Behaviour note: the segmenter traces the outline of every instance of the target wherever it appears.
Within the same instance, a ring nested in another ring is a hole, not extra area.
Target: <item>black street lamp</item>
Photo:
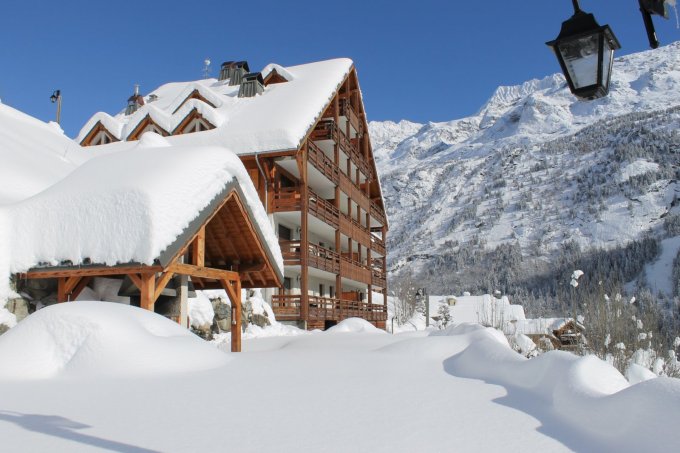
[[[572,0],[574,8],[574,15],[562,24],[560,33],[556,39],[546,43],[555,52],[570,89],[572,93],[580,99],[591,100],[608,95],[614,51],[621,48],[618,40],[608,25],[600,26],[592,15],[581,10],[578,0]]]

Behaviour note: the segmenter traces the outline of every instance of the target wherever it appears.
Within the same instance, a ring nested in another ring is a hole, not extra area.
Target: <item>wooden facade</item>
[[[368,132],[368,125],[355,68],[353,66],[297,149],[240,155],[252,179],[268,214],[272,216],[279,234],[285,260],[284,286],[271,296],[272,307],[278,320],[293,322],[305,328],[325,328],[349,317],[361,317],[384,329],[387,317],[386,241],[388,225]],[[128,141],[138,139],[142,132],[155,125],[146,117],[128,137]],[[288,82],[273,70],[264,81],[265,85]],[[183,127],[176,128],[170,135],[185,133]],[[203,100],[193,92],[188,98]],[[381,294],[380,300],[373,300],[373,293]],[[187,121],[198,117],[196,112]],[[84,139],[82,146],[91,145]]]
[[[388,227],[374,159],[368,134],[368,126],[355,70],[352,69],[298,149],[287,153],[265,153],[241,157],[268,212],[272,214],[279,234],[285,267],[286,285],[270,298],[277,320],[295,322],[309,329],[324,329],[348,317],[360,317],[384,329],[387,317],[386,239]],[[373,293],[381,294],[380,300],[373,300]]]

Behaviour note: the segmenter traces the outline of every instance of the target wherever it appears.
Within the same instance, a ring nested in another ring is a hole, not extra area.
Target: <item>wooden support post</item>
[[[300,239],[301,247],[301,278],[300,283],[301,297],[300,316],[302,321],[306,324],[309,320],[308,272],[308,266],[309,262],[308,257],[309,252],[308,231],[309,191],[307,173],[307,149],[305,145],[301,150],[300,156],[298,163],[301,179],[301,216],[300,220],[301,224],[301,235]]]
[[[142,274],[141,276],[140,301],[140,307],[153,312],[154,311],[155,295],[155,274]]]
[[[80,278],[80,280],[75,287],[71,293],[70,300],[75,300],[87,285],[90,281],[92,277],[82,277],[84,278]]]
[[[232,280],[220,279],[221,284],[227,293],[231,303],[231,352],[241,352],[241,321],[241,284],[240,279]]]
[[[58,303],[62,303],[67,301],[66,284],[67,278],[65,277],[59,277],[58,280],[57,297],[57,301]]]
[[[192,243],[192,264],[201,267],[205,266],[205,226],[200,228],[200,229]]]

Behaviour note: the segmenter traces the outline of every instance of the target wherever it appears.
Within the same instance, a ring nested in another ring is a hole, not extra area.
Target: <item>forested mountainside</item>
[[[596,101],[580,102],[571,95],[561,74],[531,81],[520,86],[499,88],[475,116],[444,123],[372,122],[370,128],[390,222],[389,267],[392,276],[412,274],[433,293],[449,293],[495,291],[554,301],[540,308],[550,312],[563,294],[570,294],[569,276],[576,267],[586,271],[583,293],[590,284],[614,291],[647,289],[650,296],[661,292],[668,302],[677,294],[678,272],[673,273],[672,258],[668,266],[654,265],[661,257],[676,256],[680,242],[672,239],[680,233],[679,177],[680,149],[680,42],[655,50],[616,59],[610,96]]]

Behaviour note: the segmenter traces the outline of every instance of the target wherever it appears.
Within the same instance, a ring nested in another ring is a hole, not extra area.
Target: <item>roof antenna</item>
[[[139,94],[139,89],[140,85],[139,84],[135,84],[134,87],[134,96],[138,96]]]
[[[211,60],[208,58],[207,57],[204,61],[203,76],[204,79],[208,79],[210,76],[210,68]]]

